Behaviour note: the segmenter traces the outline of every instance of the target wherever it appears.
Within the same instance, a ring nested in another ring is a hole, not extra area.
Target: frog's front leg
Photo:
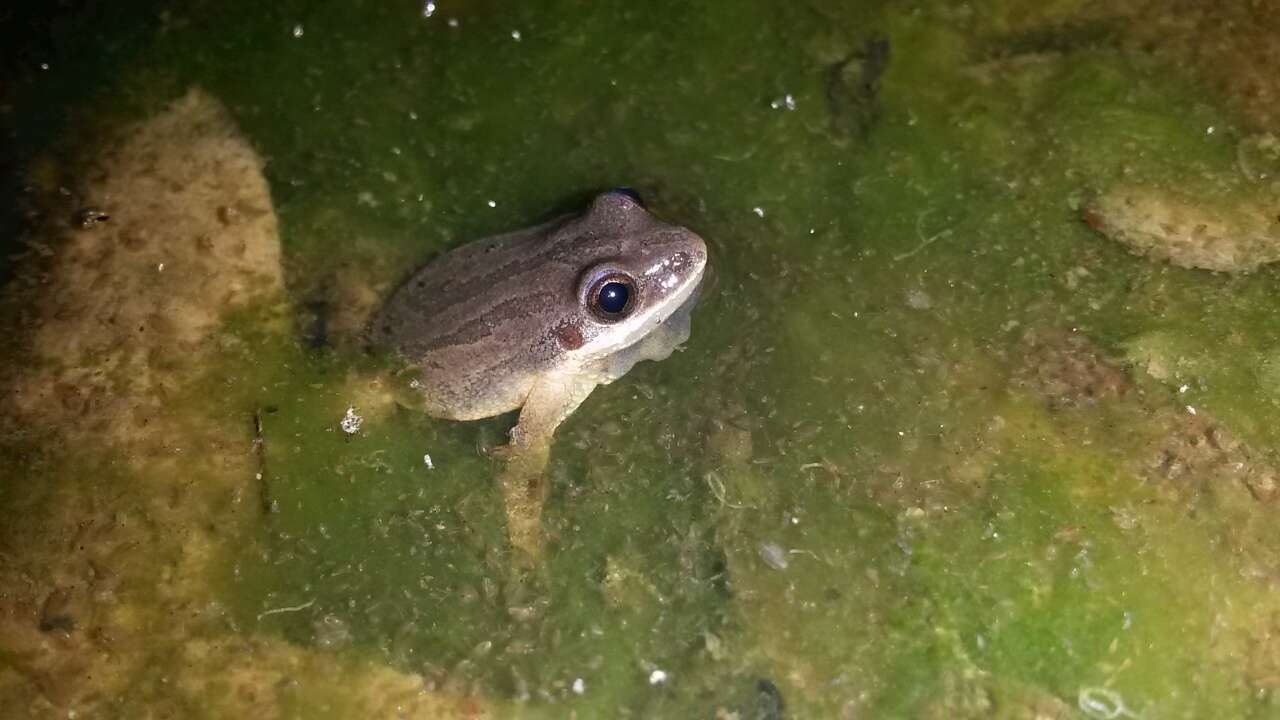
[[[540,519],[548,488],[545,470],[555,429],[584,401],[597,384],[596,380],[577,376],[559,375],[541,379],[533,386],[522,408],[517,425],[511,430],[511,444],[502,450],[507,459],[500,478],[508,524],[511,545],[531,559],[540,556],[543,537]]]

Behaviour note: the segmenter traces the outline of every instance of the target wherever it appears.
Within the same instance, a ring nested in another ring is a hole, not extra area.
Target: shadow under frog
[[[432,416],[453,420],[475,420],[521,409],[510,443],[498,452],[507,460],[500,476],[511,544],[534,558],[540,553],[542,540],[540,517],[546,494],[545,471],[554,431],[598,385],[615,381],[641,360],[663,360],[690,335],[690,317],[707,262],[706,243],[692,231],[662,222],[647,212],[637,194],[625,188],[598,195],[582,215],[561,218],[542,225],[472,242],[445,254],[414,273],[391,296],[375,316],[369,331],[374,343],[398,353],[420,373],[415,385],[421,392],[424,410]]]

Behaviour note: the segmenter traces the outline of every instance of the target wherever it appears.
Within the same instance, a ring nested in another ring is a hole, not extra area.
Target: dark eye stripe
[[[456,325],[453,331],[422,343],[412,345],[412,351],[419,353],[426,353],[453,346],[467,345],[481,340],[493,334],[493,329],[511,321],[545,314],[546,308],[553,305],[559,298],[555,293],[535,293],[509,298],[493,306],[469,306],[467,315],[456,320]]]

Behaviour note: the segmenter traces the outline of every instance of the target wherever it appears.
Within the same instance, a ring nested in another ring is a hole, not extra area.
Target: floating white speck
[[[1187,405],[1185,408],[1187,412],[1193,416],[1197,414],[1196,410],[1193,406]]]
[[[776,543],[768,542],[760,544],[759,553],[761,558],[765,564],[775,570],[783,571],[787,569],[789,563],[786,549]]]
[[[788,93],[781,98],[775,99],[770,103],[770,107],[775,110],[784,109],[788,111],[792,111],[796,109],[796,102],[794,96]]]
[[[582,678],[578,678],[573,681],[572,686],[572,691],[577,695],[582,695],[585,691],[585,683]]]
[[[487,205],[491,208],[496,208],[497,203],[493,200],[488,200]]]
[[[159,263],[157,266],[157,271],[159,272],[163,272],[165,265],[165,263]]]
[[[1206,130],[1206,133],[1212,135],[1215,131],[1215,126],[1208,126]]]
[[[455,28],[459,27],[459,23],[458,19],[454,18],[449,18],[447,23],[450,28]]]
[[[649,676],[649,684],[654,686],[662,684],[666,682],[668,678],[668,676],[666,672],[660,669],[654,669]]]
[[[932,301],[929,295],[921,289],[909,289],[906,295],[906,302],[909,308],[920,310],[929,310],[932,306]]]
[[[518,42],[522,40],[522,36],[519,30],[512,30],[511,35],[512,39]]]
[[[50,69],[50,65],[47,63],[40,63],[40,65],[39,66],[41,70],[45,70],[46,71]]]
[[[1189,389],[1189,385],[1185,384],[1183,384],[1178,388],[1178,392],[1181,393],[1186,393]]]
[[[765,210],[761,207],[757,206],[752,209],[752,212],[761,218],[765,218]]]
[[[346,411],[344,416],[340,422],[341,429],[348,435],[353,435],[359,431],[363,423],[363,417],[357,415],[353,406],[349,406]]]
[[[1126,704],[1122,696],[1116,691],[1099,687],[1090,687],[1079,690],[1077,701],[1078,708],[1087,716],[1096,720],[1112,720],[1123,717],[1133,718],[1138,717]]]
[[[430,18],[435,14],[437,7],[435,2],[429,0],[422,5],[422,18]]]
[[[302,24],[295,24],[292,29],[292,36],[295,38],[299,38],[303,37],[304,33],[304,28]]]
[[[425,466],[428,470],[434,470],[434,464],[430,454],[423,454],[423,462]]]

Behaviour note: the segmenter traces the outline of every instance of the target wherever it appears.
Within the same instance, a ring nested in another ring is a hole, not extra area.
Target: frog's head
[[[568,337],[561,337],[561,346],[582,357],[599,357],[635,343],[663,324],[676,311],[695,301],[707,261],[706,243],[692,231],[660,221],[648,212],[635,191],[620,189],[597,195],[588,211],[575,221],[573,232],[579,236],[582,267],[575,286],[576,312]]]

